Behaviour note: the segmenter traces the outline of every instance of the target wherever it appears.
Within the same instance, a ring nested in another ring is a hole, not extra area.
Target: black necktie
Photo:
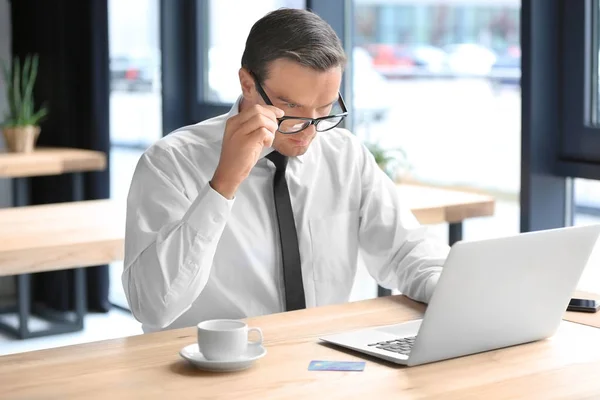
[[[288,158],[275,150],[266,157],[273,162],[276,168],[273,187],[276,211],[277,215],[280,234],[284,281],[286,301],[286,310],[289,311],[306,308],[304,290],[302,277],[301,264],[296,228],[285,174]]]

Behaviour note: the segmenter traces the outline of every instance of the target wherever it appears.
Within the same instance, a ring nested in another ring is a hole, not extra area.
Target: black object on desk
[[[567,308],[567,311],[583,312],[596,313],[600,308],[600,302],[590,299],[572,298]]]

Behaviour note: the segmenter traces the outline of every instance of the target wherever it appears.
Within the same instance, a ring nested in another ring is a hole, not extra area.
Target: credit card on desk
[[[315,360],[310,362],[308,369],[310,371],[363,371],[365,367],[365,362],[334,361],[329,361]]]

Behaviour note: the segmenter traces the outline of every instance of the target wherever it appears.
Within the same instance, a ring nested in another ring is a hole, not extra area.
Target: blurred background
[[[522,85],[522,5],[520,0],[344,0],[326,1],[290,0],[206,0],[184,1],[136,0],[107,0],[108,20],[110,170],[110,197],[122,201],[126,199],[132,174],[140,156],[150,145],[177,127],[227,112],[240,93],[237,75],[246,37],[253,23],[269,11],[282,7],[311,8],[329,22],[342,38],[350,59],[342,91],[351,111],[346,127],[368,144],[376,144],[385,150],[402,149],[411,167],[401,176],[403,181],[488,194],[497,199],[494,216],[465,221],[464,239],[477,239],[509,235],[543,226],[545,222],[532,211],[544,208],[543,195],[532,196],[530,182],[522,183],[522,165],[530,165],[531,149],[522,155],[523,100]],[[600,174],[589,172],[564,176],[571,206],[563,220],[575,225],[600,222],[600,184],[594,178]],[[127,305],[121,284],[122,263],[110,265],[110,303],[126,311]],[[377,285],[361,270],[353,300],[375,297]],[[586,272],[580,288],[600,292],[599,273],[595,270]],[[597,98],[598,48],[586,48],[586,59],[596,60],[592,75]],[[134,321],[120,322],[119,334],[136,334],[139,325]],[[434,233],[447,241],[447,226],[432,226]],[[527,210],[521,210],[523,187],[527,187]],[[598,1],[593,1],[592,12],[599,16]],[[529,166],[524,176],[534,173]]]
[[[368,143],[379,143],[383,148],[404,149],[411,167],[409,179],[429,184],[491,193],[497,199],[495,216],[465,222],[465,239],[472,239],[519,233],[519,198],[521,166],[521,95],[520,0],[355,0],[351,2],[350,36],[351,77],[345,76],[350,84],[352,110],[348,128]],[[140,155],[149,145],[162,136],[159,15],[159,0],[109,0],[109,11],[111,74],[111,194],[116,197],[125,197],[133,170]],[[207,26],[202,27],[206,40],[203,70],[203,102],[218,104],[234,103],[240,92],[237,75],[246,37],[253,23],[268,11],[283,7],[304,8],[307,2],[302,0],[264,0],[249,2],[234,0],[208,0]],[[575,179],[575,224],[594,222],[600,214],[600,184],[593,180]],[[111,285],[114,302],[125,304],[120,285]],[[437,227],[440,237],[446,235],[444,227]]]

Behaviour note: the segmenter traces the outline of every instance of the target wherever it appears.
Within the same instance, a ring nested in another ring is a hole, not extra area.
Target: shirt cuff
[[[198,232],[196,233],[206,239],[210,239],[221,232],[226,223],[231,211],[234,199],[229,200],[224,197],[213,189],[208,182],[199,193],[196,199],[192,204],[184,216],[182,220]]]

